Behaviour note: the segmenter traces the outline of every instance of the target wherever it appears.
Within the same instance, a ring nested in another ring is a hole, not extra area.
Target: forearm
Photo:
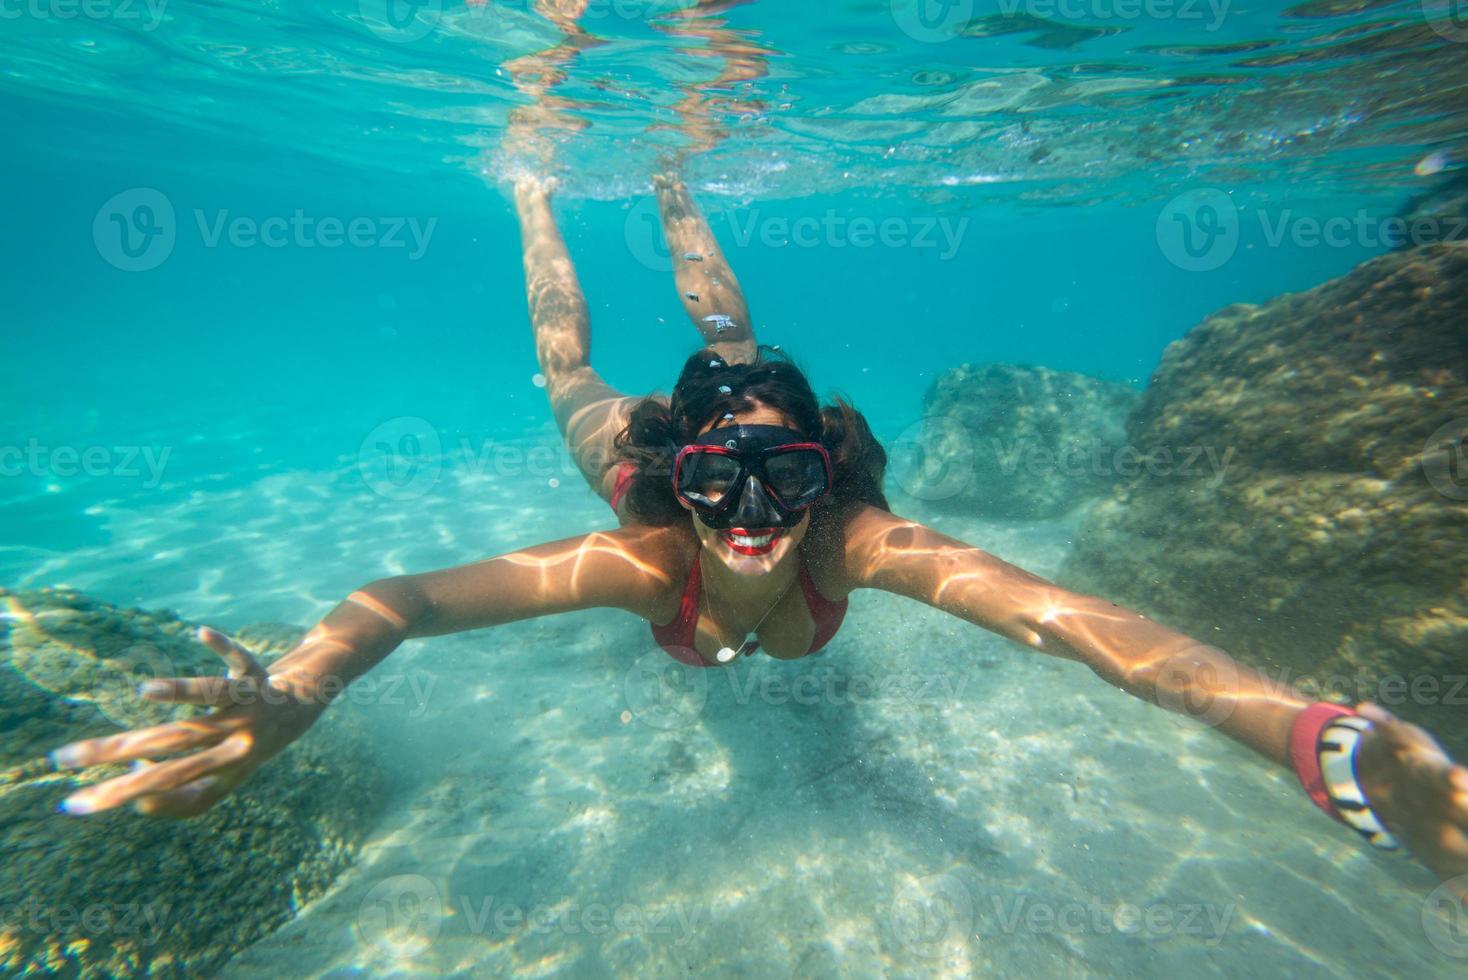
[[[307,634],[300,645],[270,666],[270,673],[313,695],[326,690],[341,690],[374,667],[396,649],[403,640],[415,635],[426,611],[422,602],[412,592],[388,579],[363,587],[341,602]]]
[[[1294,718],[1311,700],[1285,681],[1275,681],[1233,659],[1225,652],[1105,600],[1067,592],[1062,601],[1021,624],[1021,640],[1039,648],[1086,663],[1098,676],[1139,698],[1192,717],[1227,734],[1281,765],[1289,765],[1289,735]]]

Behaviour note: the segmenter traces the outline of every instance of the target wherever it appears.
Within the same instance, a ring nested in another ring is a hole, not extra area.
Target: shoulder
[[[631,524],[595,534],[613,554],[623,575],[635,581],[633,592],[639,604],[633,611],[655,621],[664,621],[675,611],[698,552],[699,543],[691,528],[681,525],[665,526]]]
[[[973,546],[945,535],[919,522],[870,505],[860,505],[848,514],[842,527],[843,539],[840,554],[849,588],[874,588],[908,594],[926,590],[934,578],[946,575],[982,552]]]
[[[806,551],[813,579],[822,595],[842,596],[856,589],[872,586],[871,576],[886,548],[909,550],[918,531],[925,530],[921,525],[864,502],[829,516],[812,527]]]

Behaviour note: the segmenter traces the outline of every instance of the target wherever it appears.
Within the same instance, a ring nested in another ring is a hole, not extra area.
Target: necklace
[[[773,610],[791,590],[796,582],[794,577],[761,617],[752,630],[748,631],[738,650],[727,646],[722,646],[716,655],[717,662],[726,664],[741,654],[752,654],[758,647],[758,640],[751,640],[750,635],[756,633]],[[712,606],[709,597],[712,591],[705,586],[702,591],[701,599],[704,607],[712,620]],[[701,561],[702,551],[696,560]]]

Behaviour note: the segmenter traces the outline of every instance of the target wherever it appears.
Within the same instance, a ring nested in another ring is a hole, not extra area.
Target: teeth
[[[770,534],[754,537],[750,537],[730,534],[730,541],[742,547],[748,547],[755,548],[762,547],[770,543],[773,539],[774,535]]]

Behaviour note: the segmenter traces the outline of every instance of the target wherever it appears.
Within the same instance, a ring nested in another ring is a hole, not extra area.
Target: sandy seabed
[[[625,614],[595,611],[408,644],[369,676],[360,696],[331,710],[358,712],[381,733],[382,763],[396,788],[388,813],[353,870],[282,930],[231,960],[223,977],[334,976],[1129,976],[1462,976],[1468,944],[1433,917],[1431,874],[1411,861],[1376,853],[1313,808],[1287,771],[1272,767],[1226,737],[1114,691],[1082,666],[1046,657],[905,599],[859,592],[840,633],[822,654],[790,663],[755,655],[721,671],[683,668],[653,646],[646,626]],[[165,510],[107,509],[111,546],[24,557],[33,584],[68,584],[113,601],[162,606],[228,627],[267,618],[311,622],[351,588],[379,575],[441,567],[611,523],[584,486],[445,470],[433,487],[409,504],[367,493],[349,462],[339,474],[268,475],[247,491],[201,491]],[[1075,524],[1000,524],[940,517],[932,524],[1044,576],[1056,574]]]

